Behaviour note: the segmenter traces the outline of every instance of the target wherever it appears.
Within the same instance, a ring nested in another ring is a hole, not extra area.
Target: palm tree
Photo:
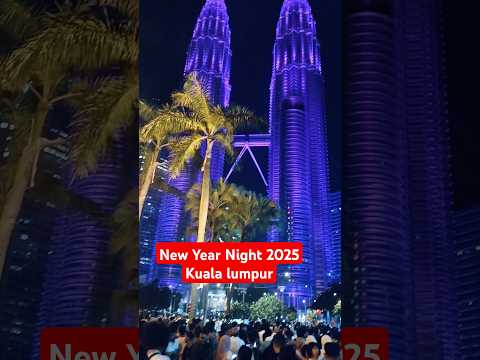
[[[53,19],[69,17],[74,11],[81,11],[80,8],[59,7],[54,15],[47,16],[45,10],[38,10],[34,11],[26,8],[19,2],[7,0],[0,5],[0,27],[12,26],[16,30],[14,34],[16,45],[0,62],[0,91],[11,94],[10,109],[10,119],[17,130],[13,146],[15,150],[11,160],[3,170],[3,174],[9,181],[6,188],[0,215],[0,271],[2,271],[11,235],[19,213],[26,190],[34,186],[39,156],[45,147],[57,145],[65,141],[61,138],[51,140],[43,136],[45,125],[50,109],[59,102],[77,95],[67,84],[67,75],[70,69],[66,64],[53,60],[47,60],[35,51],[32,46],[38,33],[42,31]]]
[[[233,206],[237,215],[237,224],[240,234],[240,241],[245,242],[249,242],[264,241],[264,238],[268,230],[273,226],[278,224],[280,216],[279,208],[273,201],[260,195],[250,192],[244,192],[241,197],[237,198],[238,203]]]
[[[208,242],[223,242],[226,234],[231,230],[231,224],[235,222],[234,218],[236,215],[230,210],[235,198],[239,196],[240,189],[233,184],[226,184],[221,178],[215,187],[211,189],[209,204],[207,225],[206,230],[207,235],[206,237]],[[201,192],[201,187],[197,184],[187,193],[185,209],[190,215],[190,225],[186,232],[192,234],[198,232],[199,211]]]
[[[136,215],[138,204],[138,191],[134,189],[128,192],[115,211],[110,219],[110,224],[112,231],[112,236],[109,251],[112,257],[118,259],[121,265],[118,276],[120,280],[119,285],[114,289],[112,297],[111,318],[113,324],[129,325],[138,323],[138,235],[138,219]],[[125,321],[124,317],[129,317],[128,321]]]
[[[232,203],[234,198],[239,195],[239,190],[234,184],[227,184],[221,178],[215,188],[212,188],[209,198],[208,217],[206,231],[206,239],[210,242],[222,242],[222,236],[230,226],[233,221],[232,218],[234,215],[229,207]],[[196,183],[187,194],[186,199],[186,211],[190,213],[190,225],[187,229],[188,234],[196,233],[198,229],[199,217],[199,211],[201,195],[201,187]],[[204,311],[204,317],[206,316],[208,296],[208,284],[204,284],[202,290],[203,294],[201,304]]]
[[[187,78],[182,91],[176,92],[172,95],[172,104],[157,110],[149,108],[143,109],[141,113],[149,113],[152,120],[141,129],[141,141],[146,142],[154,140],[158,148],[163,146],[169,149],[169,160],[170,174],[172,178],[177,177],[191,160],[203,151],[201,191],[198,216],[197,242],[204,242],[207,222],[210,191],[210,171],[212,152],[214,144],[219,144],[224,147],[227,153],[233,154],[232,144],[234,131],[253,119],[253,113],[241,107],[234,107],[226,109],[210,104],[208,98],[195,74],[191,74]],[[193,284],[191,293],[192,304],[190,317],[194,317],[197,294],[197,287]]]
[[[5,190],[6,195],[1,207],[0,228],[0,272],[3,265],[10,236],[20,210],[24,194],[28,187],[33,185],[38,157],[42,148],[54,145],[62,140],[48,140],[41,137],[49,110],[57,101],[66,100],[76,108],[71,139],[70,160],[77,176],[85,176],[94,171],[100,158],[110,151],[112,141],[118,132],[132,125],[137,116],[138,84],[138,2],[127,0],[99,0],[92,2],[55,1],[55,5],[41,8],[30,9],[23,5],[23,1],[1,0],[0,5],[0,27],[10,30],[9,34],[17,38],[16,47],[8,53],[6,59],[0,61],[0,91],[8,90],[16,95],[22,89],[35,96],[35,109],[27,120],[22,111],[16,110],[16,126],[21,136],[15,135],[16,162],[7,163],[4,173],[9,182]],[[125,257],[124,272],[130,275],[137,267]],[[113,235],[112,240],[112,249],[123,249],[123,242],[115,243],[120,237]],[[138,242],[132,237],[131,246],[137,246]],[[135,225],[130,232],[137,232]],[[130,196],[125,201],[130,202]]]
[[[174,187],[169,186],[168,182],[155,177],[155,171],[158,164],[158,158],[161,150],[170,146],[169,137],[175,134],[181,133],[188,128],[188,124],[175,121],[175,109],[171,106],[165,106],[161,109],[156,109],[152,108],[144,102],[140,101],[140,117],[146,123],[140,130],[140,152],[143,163],[140,170],[139,183],[139,210],[138,215],[140,218],[146,196],[152,184],[157,183],[157,186],[162,188],[175,195],[180,195],[174,193]],[[179,196],[184,198],[184,194]]]
[[[278,225],[280,214],[278,206],[271,200],[253,192],[249,191],[241,191],[237,196],[233,198],[233,202],[229,206],[234,215],[231,219],[231,223],[227,227],[230,232],[229,240],[244,242],[249,242],[266,241],[266,236],[269,229],[273,226]],[[234,289],[233,283],[227,288],[227,297],[226,312],[229,313]]]
[[[246,191],[235,185],[226,183],[221,178],[216,187],[211,190],[208,213],[207,232],[209,241],[230,242],[265,241],[265,237],[269,229],[273,226],[277,225],[279,220],[279,210],[275,203],[267,198],[250,191]],[[198,218],[200,202],[200,188],[196,184],[187,195],[186,209],[190,213],[191,219],[190,233],[198,229]],[[230,307],[234,289],[233,283],[227,289],[227,313],[230,313]]]
[[[200,204],[199,209],[199,224],[197,234],[197,242],[204,242],[210,192],[210,167],[213,147],[215,143],[222,145],[229,154],[233,154],[232,144],[234,131],[245,123],[253,120],[253,114],[244,108],[236,107],[225,109],[210,103],[194,73],[187,78],[183,90],[172,95],[172,104],[157,110],[151,108],[142,110],[141,105],[141,113],[151,112],[151,121],[141,129],[141,141],[155,141],[156,151],[163,147],[169,148],[169,161],[170,175],[173,179],[178,176],[186,166],[203,148],[204,152],[201,170],[202,174]]]

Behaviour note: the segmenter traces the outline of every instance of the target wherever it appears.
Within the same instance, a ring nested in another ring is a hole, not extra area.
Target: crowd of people
[[[149,318],[141,321],[141,360],[150,360],[335,360],[340,359],[340,349],[339,344],[340,334],[335,324],[327,325],[319,323],[309,324],[280,322],[271,324],[264,320],[253,323],[242,323],[211,320],[205,323],[198,319],[187,321],[183,318],[174,317],[166,318]]]

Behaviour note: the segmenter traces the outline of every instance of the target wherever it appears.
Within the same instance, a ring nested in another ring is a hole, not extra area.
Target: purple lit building
[[[456,211],[453,217],[453,236],[455,248],[455,258],[456,268],[455,270],[456,292],[458,303],[459,340],[462,355],[458,359],[467,360],[473,360],[477,358],[480,350],[480,206],[469,208]]]
[[[235,165],[246,150],[250,152],[272,199],[279,204],[287,219],[286,228],[272,232],[269,241],[298,241],[304,244],[304,264],[297,266],[285,266],[280,269],[278,285],[287,304],[302,308],[304,303],[308,303],[316,292],[320,292],[339,280],[340,256],[340,237],[339,216],[331,216],[328,193],[329,187],[327,141],[324,96],[324,80],[321,67],[320,48],[317,38],[315,21],[308,0],[286,0],[283,5],[277,27],[271,83],[270,110],[270,133],[235,136],[234,146],[241,149]],[[185,75],[195,72],[206,89],[211,101],[222,106],[228,106],[231,88],[229,84],[231,61],[229,18],[224,0],[207,0],[197,21],[187,55]],[[185,214],[183,201],[169,194],[162,194],[158,207],[157,229],[154,241],[144,243],[185,241],[184,230],[189,220]],[[158,280],[158,285],[173,287],[178,291],[187,290],[181,283],[181,269],[177,266],[157,266],[152,262],[152,267],[146,277],[147,282]],[[270,147],[268,179],[263,175],[250,147]],[[180,190],[187,191],[198,178],[198,173],[191,168],[170,183]],[[212,182],[223,176],[224,154],[221,148],[215,148],[212,160]],[[331,198],[339,212],[340,195]],[[330,218],[336,219],[337,226],[333,236]],[[155,255],[152,247],[150,251],[153,260]]]
[[[273,65],[270,89],[270,131],[271,139],[269,165],[269,196],[279,204],[287,219],[285,233],[276,232],[272,234],[272,241],[298,241],[303,243],[303,265],[283,267],[279,276],[279,285],[284,287],[290,304],[298,307],[304,300],[308,302],[314,293],[326,289],[328,284],[327,277],[328,272],[326,254],[331,248],[329,232],[328,189],[328,168],[327,141],[324,96],[324,79],[322,73],[319,45],[316,34],[316,24],[308,0],[284,0],[276,30],[276,38],[273,54]]]
[[[108,259],[108,248],[111,237],[111,231],[100,221],[87,214],[76,212],[60,215],[56,222],[52,242],[52,246],[49,252],[47,275],[43,290],[39,316],[39,328],[46,326],[101,326],[101,320],[108,318],[110,314],[105,313],[113,286],[111,277],[112,269]],[[114,149],[115,155],[111,154],[99,164],[97,171],[85,178],[75,180],[70,187],[72,192],[96,204],[100,210],[109,215],[113,211],[128,189],[128,179],[132,177],[129,167],[125,165],[127,159],[125,155],[125,147],[118,138]]]
[[[444,80],[441,0],[352,0],[347,3],[346,40],[347,60],[345,70],[345,101],[343,195],[344,313],[343,324],[349,326],[385,326],[390,332],[390,359],[443,359],[458,358],[455,306],[453,295],[453,245],[450,226],[451,206],[448,133]]]
[[[227,12],[226,6],[223,0],[207,0],[198,18],[188,52],[184,74],[196,73],[207,93],[212,103],[223,106],[229,106],[231,88],[229,83],[230,79],[231,59],[229,18]],[[156,236],[155,242],[168,242],[184,240],[184,231],[188,222],[188,218],[184,211],[184,201],[172,195],[164,193],[161,197],[158,209],[158,218]],[[153,281],[158,279],[159,286],[169,286],[181,291],[181,267],[165,265],[159,266],[152,262],[152,267],[147,277],[147,281]],[[198,172],[188,167],[178,178],[171,180],[171,185],[184,192],[188,191],[198,178]],[[214,146],[212,161],[211,179],[215,183],[223,175],[224,152],[221,148]],[[154,245],[151,250],[153,260],[154,258]]]

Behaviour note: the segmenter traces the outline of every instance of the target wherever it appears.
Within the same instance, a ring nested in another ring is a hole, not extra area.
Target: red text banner
[[[83,327],[81,328],[46,328],[42,330],[40,340],[40,360],[94,359],[127,359],[138,360],[139,356],[139,328],[91,328]]]
[[[275,243],[156,243],[156,264],[173,264],[182,266],[182,281],[187,283],[276,283],[277,275],[277,266],[281,264],[302,264],[302,244],[293,242],[279,242]]]
[[[388,360],[388,349],[389,335],[387,329],[383,328],[354,328],[347,327],[342,329],[341,336],[343,355],[343,360]]]

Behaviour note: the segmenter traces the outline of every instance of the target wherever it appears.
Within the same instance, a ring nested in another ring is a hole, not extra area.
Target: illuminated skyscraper
[[[450,228],[451,195],[450,190],[448,130],[444,80],[441,1],[435,0],[354,0],[347,2],[346,41],[347,59],[345,73],[346,82],[345,86],[346,112],[344,130],[343,212],[344,246],[344,310],[342,322],[347,326],[378,326],[388,328],[390,335],[390,358],[395,359],[441,359],[458,358],[457,336],[453,292],[453,249]]]
[[[330,217],[329,219],[330,233],[329,231],[331,248],[326,251],[328,251],[327,262],[327,281],[328,285],[339,283],[341,280],[341,192],[339,191],[328,193],[329,205],[329,213]]]
[[[480,207],[475,207],[455,212],[453,219],[453,237],[456,254],[455,258],[456,266],[455,276],[456,284],[456,292],[458,304],[459,341],[461,350],[461,357],[458,359],[467,360],[473,360],[478,357],[477,355],[480,349]]]
[[[324,290],[327,286],[327,270],[326,251],[331,248],[328,219],[328,166],[327,141],[324,96],[324,79],[322,73],[319,45],[316,34],[316,25],[308,0],[285,0],[281,12],[277,26],[273,57],[273,65],[270,89],[270,123],[271,143],[269,165],[269,196],[278,203],[287,216],[287,226],[286,233],[276,232],[272,234],[273,241],[298,241],[303,243],[303,265],[286,267],[284,271],[289,276],[280,276],[280,285],[286,286],[285,292],[293,298],[292,305],[298,306],[299,300],[308,300],[314,292]]]
[[[212,103],[223,106],[228,106],[231,92],[230,81],[231,57],[230,41],[231,35],[226,5],[223,0],[207,0],[198,18],[188,52],[185,68],[185,75],[196,73]],[[160,198],[156,237],[155,241],[167,242],[178,241],[182,236],[188,219],[184,212],[184,202],[177,197],[164,193]],[[180,284],[181,274],[179,266],[159,266],[153,263],[147,279],[151,281],[158,279],[160,286],[172,286]],[[171,185],[184,192],[188,191],[199,176],[193,169],[189,168],[177,178],[170,181]],[[223,149],[214,146],[212,161],[211,178],[214,183],[221,177],[223,172],[224,156]],[[151,251],[154,260],[154,246]]]

